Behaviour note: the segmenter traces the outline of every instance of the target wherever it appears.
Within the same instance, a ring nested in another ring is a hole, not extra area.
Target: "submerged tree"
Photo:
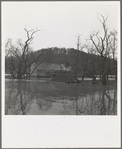
[[[103,35],[101,36],[99,32],[94,32],[90,35],[90,39],[92,43],[94,46],[93,51],[95,51],[98,56],[99,54],[100,58],[100,64],[101,72],[99,73],[102,73],[102,84],[106,84],[106,76],[112,71],[111,69],[115,69],[115,66],[114,68],[112,67],[113,68],[109,67],[111,66],[111,62],[112,62],[110,59],[115,56],[115,51],[117,50],[115,46],[116,44],[115,45],[116,39],[115,41],[116,37],[116,34],[112,32],[114,31],[109,31],[107,27],[106,22],[108,18],[101,15],[101,19],[98,18],[102,25],[103,31]]]
[[[81,37],[82,36],[78,34],[77,37],[77,41],[76,46],[77,44],[77,50],[75,51],[74,58],[75,56],[74,60],[75,58],[74,63],[74,68],[75,66],[74,73],[76,77],[78,74],[78,73],[82,73],[82,81],[83,81],[87,70],[88,62],[88,55],[83,51],[84,47],[84,45],[81,45],[80,39]]]
[[[76,42],[77,47],[77,51],[74,53],[76,53],[75,58],[75,67],[74,72],[75,76],[77,76],[79,69],[78,71],[79,59],[79,52],[81,43],[80,40],[81,35],[78,34],[77,37],[77,44]]]
[[[6,69],[8,69],[14,79],[15,74],[16,75],[18,79],[22,79],[22,77],[26,75],[26,76],[30,77],[30,76],[36,68],[46,57],[46,55],[49,55],[49,53],[44,55],[44,54],[36,52],[33,52],[32,48],[30,46],[34,38],[34,34],[38,32],[40,30],[27,30],[25,27],[24,31],[25,30],[27,38],[27,39],[24,44],[20,38],[17,42],[17,46],[14,45],[13,46],[11,38],[10,40],[9,38],[5,46],[5,51],[6,55],[5,57],[6,65]],[[32,64],[38,62],[33,69],[33,70],[30,69]]]

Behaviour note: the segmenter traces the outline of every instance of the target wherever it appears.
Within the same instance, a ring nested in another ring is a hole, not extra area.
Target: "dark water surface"
[[[6,80],[5,83],[5,114],[8,115],[116,115],[117,113],[117,89],[115,85],[113,84],[106,85],[96,84],[90,84],[90,82],[86,82],[77,84],[69,84],[54,82],[41,82],[34,80],[27,81],[23,80],[17,81],[19,80]]]

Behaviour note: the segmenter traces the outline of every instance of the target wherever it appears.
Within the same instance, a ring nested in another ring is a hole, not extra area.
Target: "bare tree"
[[[76,77],[78,73],[78,69],[79,57],[79,52],[77,52],[81,49],[79,49],[80,47],[80,43],[81,45],[80,40],[81,35],[78,34],[77,37],[77,41],[76,46],[77,44],[77,50],[75,60],[75,68],[74,73]]]
[[[84,53],[86,52],[79,54],[82,55],[80,57],[81,59],[80,62],[81,60],[80,71],[82,71],[82,81],[84,81],[84,78],[87,72],[88,68],[89,57],[89,53]],[[82,53],[83,52],[84,46],[82,46],[81,49]]]
[[[114,31],[110,32],[111,36],[110,40],[110,44],[111,54],[111,58],[112,58],[114,62],[113,69],[115,69],[115,78],[117,82],[117,31],[116,30],[112,30]]]
[[[78,74],[78,73],[82,73],[82,81],[83,81],[87,71],[88,65],[88,54],[86,54],[83,50],[85,47],[86,46],[82,44],[82,46],[80,40],[81,36],[79,33],[77,36],[77,41],[76,46],[77,44],[77,51],[76,49],[75,54],[74,58],[75,56],[74,67],[75,65],[74,73],[76,77]]]
[[[106,77],[109,73],[111,71],[110,68],[110,59],[112,55],[111,50],[112,50],[111,45],[112,47],[112,37],[113,35],[111,31],[110,33],[107,27],[106,22],[108,18],[106,16],[106,18],[102,15],[101,14],[101,19],[98,18],[102,25],[103,31],[103,36],[101,36],[99,32],[92,32],[94,33],[90,35],[90,39],[92,42],[92,43],[94,46],[93,50],[101,57],[100,61],[101,65],[102,79],[102,84],[106,84]],[[116,50],[116,48],[113,49]]]
[[[38,32],[40,30],[27,30],[26,28],[24,29],[26,33],[27,39],[24,44],[23,42],[22,44],[22,41],[20,40],[17,41],[17,46],[12,45],[12,41],[9,39],[6,44],[5,46],[6,54],[5,58],[6,60],[6,64],[11,73],[13,77],[14,77],[16,74],[18,79],[22,79],[22,77],[26,75],[29,76],[31,75],[33,71],[31,72],[30,73],[30,68],[32,64],[36,62],[40,59],[41,59],[40,63],[44,60],[44,59],[41,54],[40,52],[40,54],[33,52],[30,46],[30,45],[32,42],[34,38],[34,34]],[[39,63],[35,66],[36,68],[39,64]]]
[[[89,46],[91,45],[85,45],[85,49],[86,48],[88,53],[87,60],[88,61],[89,60],[87,67],[88,73],[88,75],[91,77],[92,76],[94,80],[95,75],[99,73],[99,64],[98,57],[96,55],[95,51],[92,49],[94,48],[93,45]]]

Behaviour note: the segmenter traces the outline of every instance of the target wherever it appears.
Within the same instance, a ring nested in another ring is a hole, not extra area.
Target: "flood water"
[[[86,82],[77,84],[73,83],[74,84],[69,84],[54,82],[42,82],[34,80],[27,81],[23,80],[17,81],[19,80],[12,80],[6,79],[5,84],[5,114],[8,115],[116,115],[117,113],[117,90],[116,86],[112,83],[108,85],[96,84],[90,84],[90,82]]]

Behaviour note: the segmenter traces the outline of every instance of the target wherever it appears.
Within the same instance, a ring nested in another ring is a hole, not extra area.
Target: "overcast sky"
[[[32,29],[39,29],[40,31],[35,34],[32,46],[34,50],[36,50],[49,47],[59,47],[72,48],[76,48],[77,36],[77,34],[81,34],[81,42],[82,44],[86,41],[84,40],[89,38],[89,34],[94,30],[96,31],[100,29],[101,29],[101,22],[96,18],[101,16],[99,14],[105,15],[103,16],[108,16],[107,24],[110,30],[114,29],[118,30],[119,16],[119,2],[112,1],[104,2],[106,1],[98,2],[100,1],[92,2],[85,2],[81,1],[73,2],[57,2],[54,1],[50,2],[2,2],[2,44],[6,44],[5,43],[9,37],[10,38],[15,42],[16,42],[16,40],[21,38],[24,42],[26,39],[26,34],[24,30],[25,26],[27,30]]]

